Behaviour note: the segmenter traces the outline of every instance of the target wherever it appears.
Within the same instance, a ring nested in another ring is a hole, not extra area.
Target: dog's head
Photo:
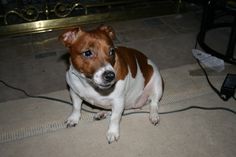
[[[58,39],[63,42],[65,46],[69,48],[69,52],[71,57],[71,62],[76,70],[85,78],[95,86],[101,89],[107,89],[111,87],[116,81],[116,74],[114,68],[115,60],[116,56],[115,52],[116,50],[113,43],[113,39],[115,38],[115,33],[110,26],[101,26],[96,29],[89,31],[85,31],[80,28],[71,29],[63,33]]]

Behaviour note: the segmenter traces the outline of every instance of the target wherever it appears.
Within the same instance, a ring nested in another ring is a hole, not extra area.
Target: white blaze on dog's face
[[[59,38],[64,44],[65,46],[69,48],[72,63],[75,69],[80,73],[91,83],[95,86],[101,89],[106,89],[112,86],[116,81],[116,75],[115,71],[113,67],[115,63],[115,49],[112,41],[115,37],[114,32],[111,27],[107,26],[101,26],[96,29],[91,31],[84,31],[79,28],[70,30],[61,35]]]

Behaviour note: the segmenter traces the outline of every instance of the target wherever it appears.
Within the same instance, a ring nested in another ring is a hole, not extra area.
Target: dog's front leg
[[[73,110],[71,114],[65,122],[67,125],[67,127],[73,127],[77,125],[80,119],[81,115],[81,106],[83,101],[71,88],[70,90],[70,95],[72,100],[73,106]]]
[[[120,122],[121,118],[124,108],[124,100],[115,100],[113,104],[112,105],[112,113],[110,119],[109,126],[107,134],[107,139],[109,144],[113,142],[113,141],[117,141],[119,138],[119,134]]]

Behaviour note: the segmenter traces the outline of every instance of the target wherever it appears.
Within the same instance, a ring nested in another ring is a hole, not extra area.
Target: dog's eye
[[[94,55],[93,54],[90,50],[88,50],[82,53],[85,58],[90,58]]]
[[[109,54],[110,56],[114,56],[115,52],[115,48],[110,48]]]

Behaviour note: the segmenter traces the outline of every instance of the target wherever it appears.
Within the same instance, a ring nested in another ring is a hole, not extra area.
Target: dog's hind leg
[[[160,119],[158,112],[158,101],[152,100],[150,102],[150,111],[149,118],[150,122],[154,125],[157,125],[159,123]]]
[[[159,115],[158,114],[158,108],[159,102],[162,96],[163,91],[162,86],[162,81],[160,77],[157,77],[157,78],[152,81],[154,81],[154,85],[152,85],[152,91],[149,97],[150,113],[149,118],[150,122],[154,125],[157,125],[159,123],[160,119]]]

